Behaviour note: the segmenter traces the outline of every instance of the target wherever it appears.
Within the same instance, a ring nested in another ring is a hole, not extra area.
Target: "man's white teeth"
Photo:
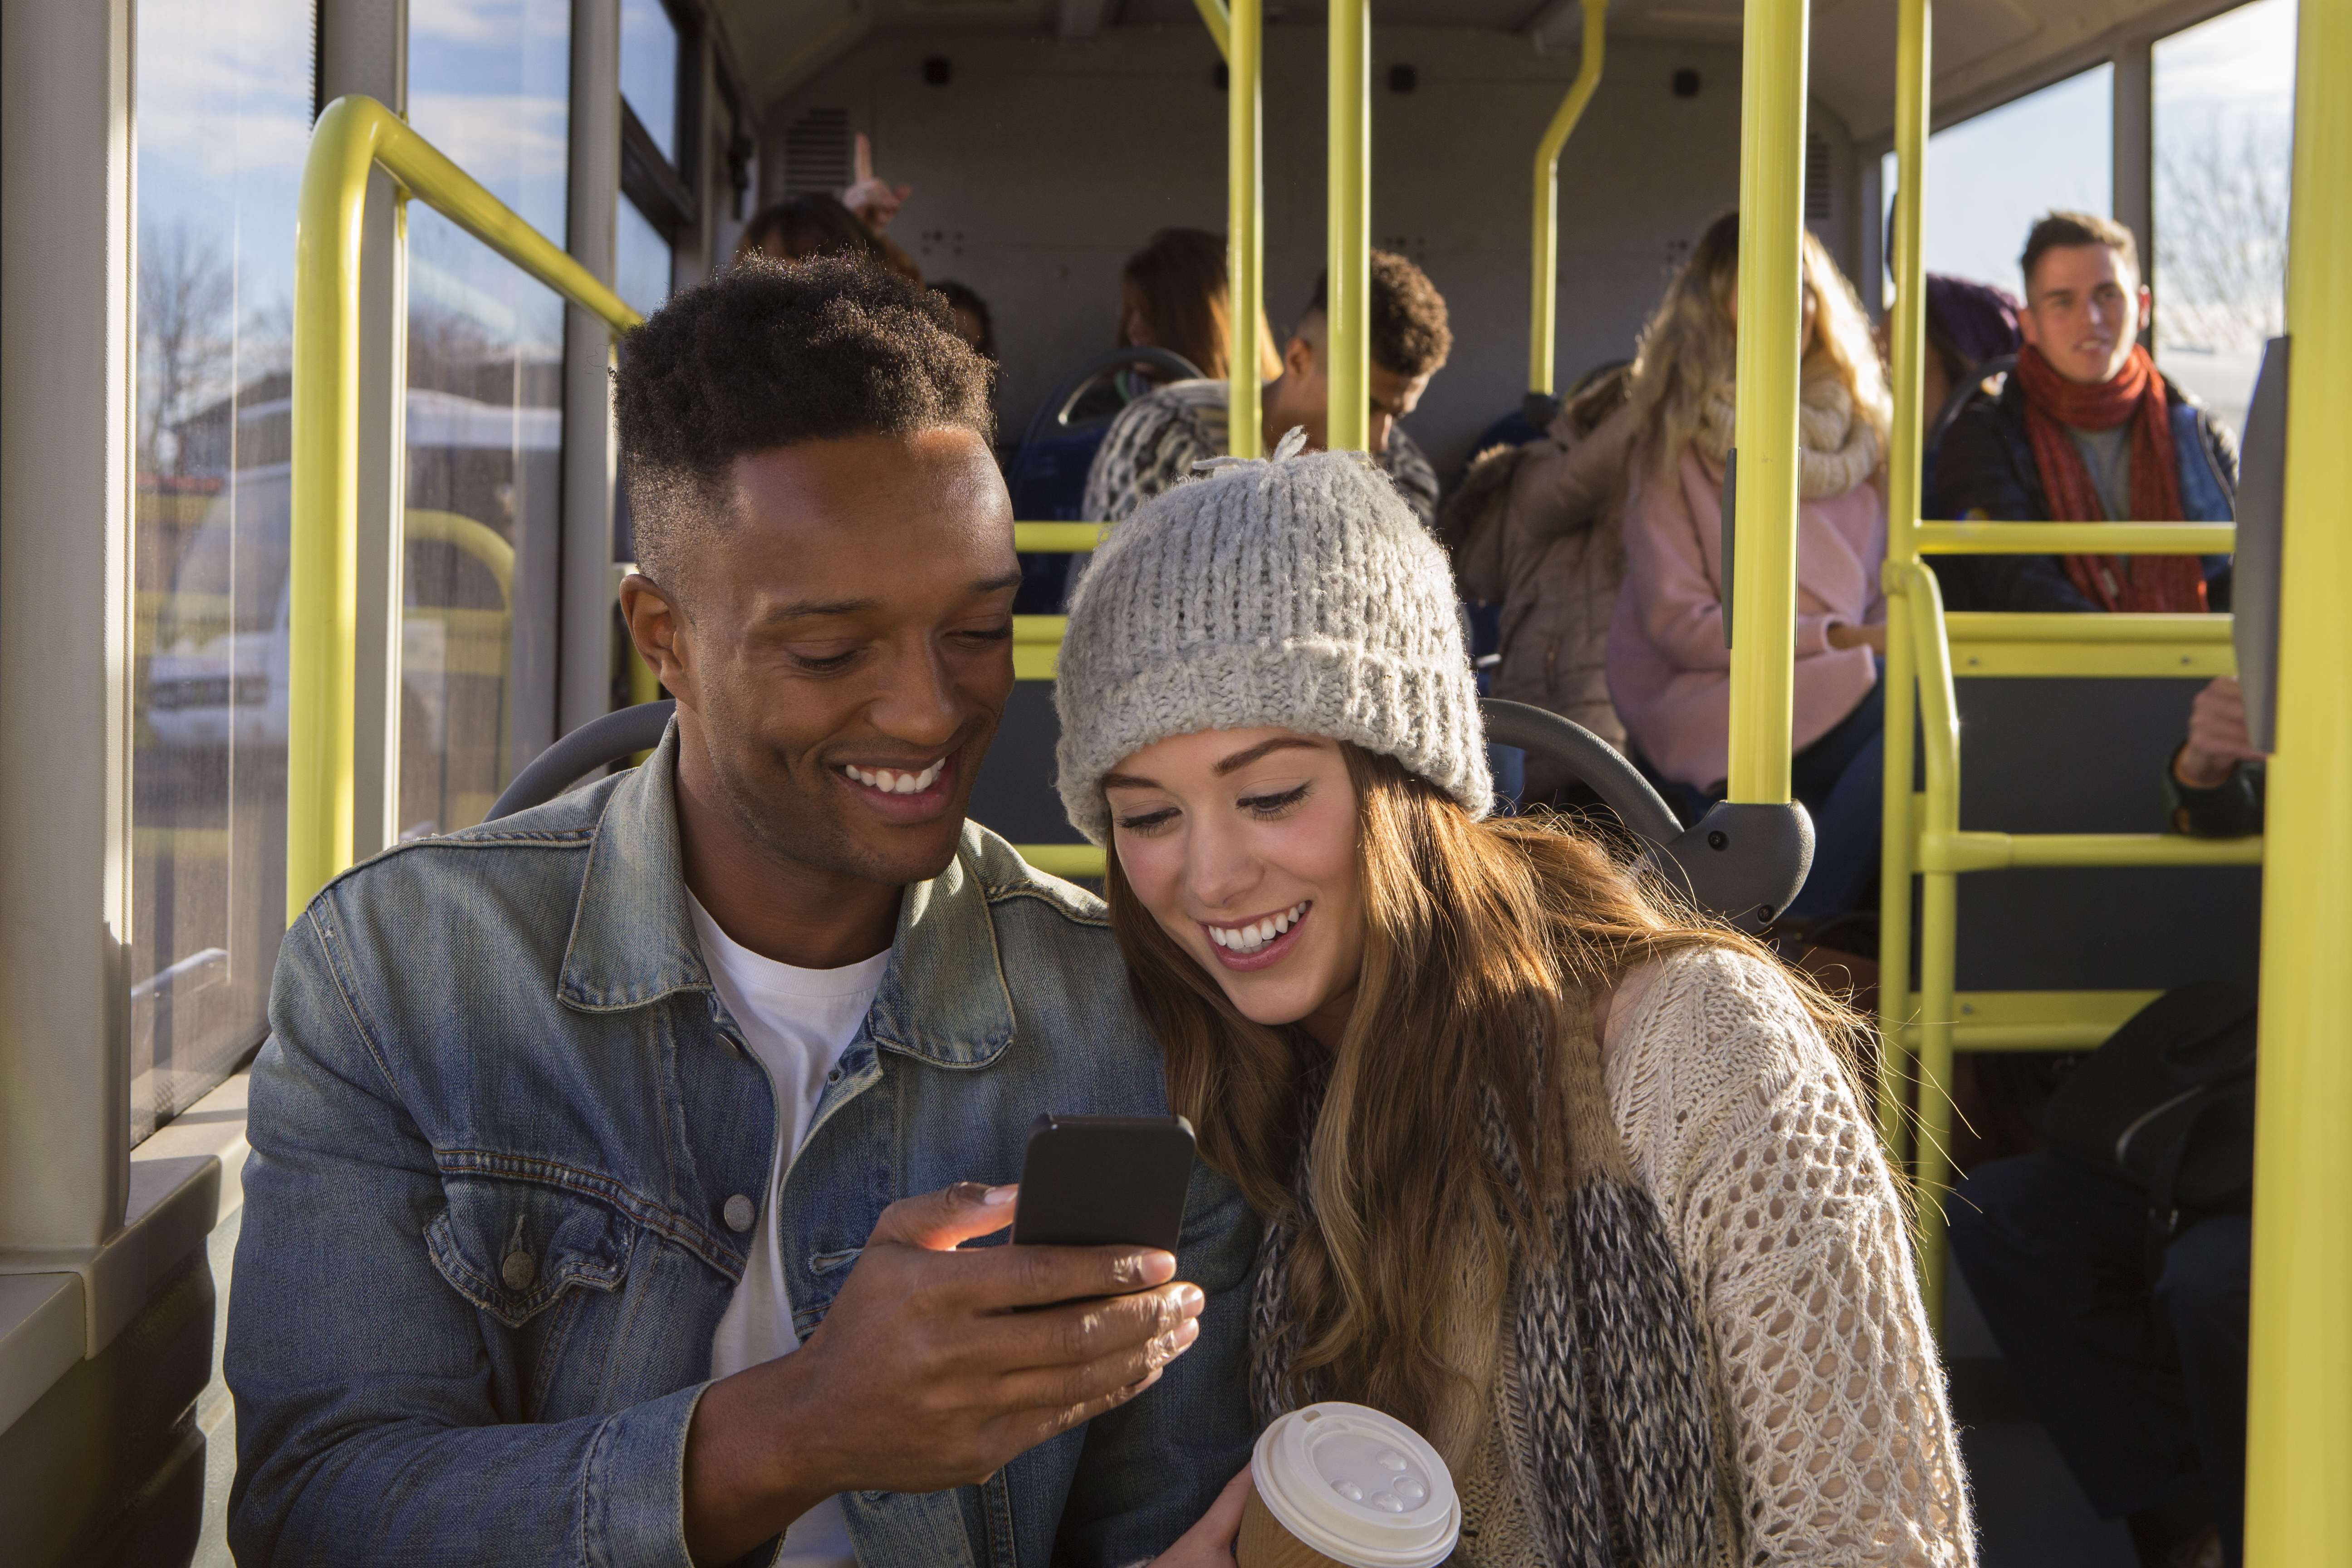
[[[1207,926],[1213,942],[1223,948],[1246,954],[1257,951],[1290,929],[1306,912],[1311,901],[1303,900],[1288,909],[1248,925],[1234,927]]]
[[[855,781],[882,793],[907,795],[923,792],[936,783],[944,769],[943,758],[919,772],[887,769],[866,769],[852,765],[845,765],[844,772]]]

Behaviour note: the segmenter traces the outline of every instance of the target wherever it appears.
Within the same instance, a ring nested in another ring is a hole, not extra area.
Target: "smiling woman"
[[[1114,931],[1166,1057],[1171,1106],[1194,1121],[1203,1158],[1238,1183],[1269,1224],[1255,1286],[1253,1388],[1261,1421],[1321,1399],[1369,1404],[1414,1425],[1454,1471],[1465,1510],[1460,1563],[1674,1562],[1966,1563],[1973,1538],[1942,1381],[1914,1282],[1901,1205],[1849,1074],[1850,1015],[1748,940],[1696,918],[1584,834],[1555,821],[1493,820],[1476,700],[1441,555],[1379,473],[1350,453],[1297,457],[1286,441],[1273,462],[1235,464],[1150,501],[1098,553],[1075,600],[1056,689],[1061,795],[1076,826],[1111,848],[1105,877]],[[1814,1457],[1800,1477],[1777,1461],[1799,1447]],[[1784,1361],[1796,1339],[1821,1353]]]

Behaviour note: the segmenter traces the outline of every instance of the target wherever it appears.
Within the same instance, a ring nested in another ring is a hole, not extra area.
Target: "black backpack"
[[[2251,1205],[2256,1068],[2256,999],[2243,985],[2207,983],[2169,990],[2133,1016],[2059,1084],[2039,1116],[2040,1130],[2051,1146],[2122,1176],[2148,1194],[2148,1245],[2151,1271],[2185,1215],[2242,1210]]]

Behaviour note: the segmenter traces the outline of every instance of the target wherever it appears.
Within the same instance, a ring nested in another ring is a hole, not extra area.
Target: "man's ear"
[[[2152,292],[2149,286],[2144,283],[2137,288],[2136,295],[2137,317],[2132,335],[2136,339],[2145,336],[2149,330],[2152,320]]]
[[[645,574],[633,572],[625,576],[618,591],[623,616],[636,649],[663,687],[689,708],[698,707],[687,619],[665,589]]]
[[[1283,354],[1284,374],[1297,382],[1312,381],[1317,371],[1317,353],[1313,343],[1303,336],[1295,335],[1288,342]]]
[[[2017,311],[2016,316],[2021,337],[2026,344],[2040,348],[2040,335],[2038,320],[2031,306]]]

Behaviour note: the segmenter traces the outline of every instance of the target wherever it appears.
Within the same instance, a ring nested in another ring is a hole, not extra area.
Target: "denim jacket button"
[[[536,1260],[529,1252],[518,1249],[507,1254],[500,1264],[500,1277],[509,1289],[519,1291],[529,1288],[536,1276]]]
[[[739,1194],[729,1197],[723,1205],[722,1215],[725,1223],[730,1230],[740,1234],[751,1229],[757,1215],[754,1203],[746,1195]]]

